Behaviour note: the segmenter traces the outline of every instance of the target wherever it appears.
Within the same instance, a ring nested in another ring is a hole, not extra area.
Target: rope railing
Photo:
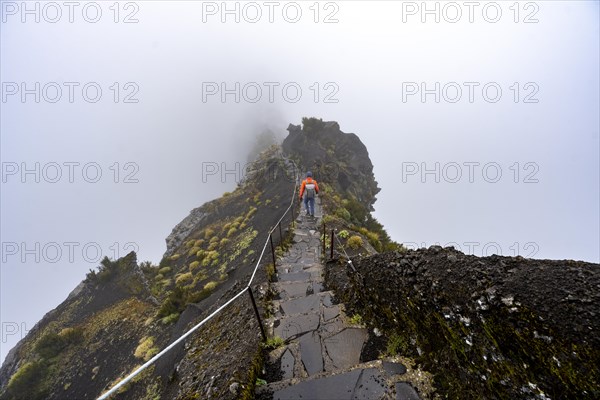
[[[258,321],[263,340],[266,340],[266,334],[264,328],[252,290],[251,286],[263,257],[268,244],[270,243],[272,252],[274,267],[276,262],[272,236],[275,229],[279,228],[280,238],[280,245],[283,240],[281,232],[281,223],[287,214],[292,210],[292,222],[295,218],[293,210],[294,202],[298,185],[299,177],[296,172],[294,189],[292,193],[290,204],[277,222],[268,232],[267,238],[247,286],[205,318],[145,363],[116,384],[106,392],[97,398],[97,400],[105,400],[117,392],[125,385],[173,348],[184,340],[190,335],[246,292],[248,292],[250,297],[253,308]]]
[[[340,241],[338,237],[335,233],[335,229],[331,229],[330,253],[329,260],[333,259],[334,247],[334,238],[338,244],[345,256],[348,264],[349,264],[353,271],[357,273],[362,276],[355,268],[350,257],[347,253],[343,245]],[[326,250],[326,227],[323,223],[323,255],[325,258]]]

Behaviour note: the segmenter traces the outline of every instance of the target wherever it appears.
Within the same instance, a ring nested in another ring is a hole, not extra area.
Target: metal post
[[[330,259],[333,259],[334,245],[334,229],[332,229],[331,233],[331,237],[330,254]]]
[[[270,234],[269,238],[271,247],[273,263],[274,268],[276,267],[276,263],[275,252],[272,238],[272,234]]]
[[[281,221],[278,225],[279,226],[280,240],[280,244],[278,245],[282,246],[283,240],[282,232],[281,227]]]
[[[255,301],[251,287],[248,287],[247,289],[252,303],[255,314],[257,318],[261,333],[264,341],[266,342],[267,339],[259,312]]]
[[[323,233],[322,248],[322,252],[324,258],[326,255],[326,226],[324,222],[323,225]]]

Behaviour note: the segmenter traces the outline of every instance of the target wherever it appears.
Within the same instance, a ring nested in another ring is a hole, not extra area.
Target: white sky
[[[38,6],[39,15],[23,13],[21,2],[1,2],[0,46],[2,93],[0,118],[2,175],[1,198],[1,358],[48,311],[57,306],[97,263],[96,248],[109,257],[124,255],[134,242],[141,260],[159,261],[166,248],[164,238],[189,211],[235,187],[235,175],[202,177],[203,163],[243,164],[254,135],[268,127],[283,137],[288,123],[299,124],[303,115],[338,121],[343,131],[356,133],[367,146],[380,188],[375,214],[393,238],[412,247],[454,243],[465,252],[481,256],[482,252],[599,262],[599,2],[597,1],[478,2],[470,21],[466,2],[427,2],[428,9],[439,7],[439,24],[433,15],[422,15],[422,2],[274,2],[273,22],[269,23],[269,4],[239,2],[239,24],[232,13],[221,22],[222,2],[150,1],[120,3],[117,23],[113,2],[77,2],[71,24],[65,3],[27,2],[31,10]],[[240,82],[240,100],[203,93],[213,82],[231,89]],[[81,88],[92,81],[103,90],[96,103],[85,101]],[[439,82],[440,103],[435,103],[435,94],[406,94],[423,82],[429,90]],[[33,174],[21,176],[21,167],[34,168],[40,164],[40,183]],[[81,166],[88,164],[86,179],[93,180],[97,166],[103,174],[96,184],[85,181]],[[254,82],[262,88],[262,96],[255,104],[248,101],[256,96]],[[433,171],[439,162],[439,183],[434,172],[421,176],[423,167]],[[62,178],[54,184],[55,163],[61,166]],[[34,91],[21,99],[21,82]],[[53,104],[56,86],[62,87],[62,98]],[[40,82],[40,103],[35,102],[35,82]],[[292,102],[295,86],[303,91],[297,102]],[[296,23],[289,22],[298,8],[303,12]],[[69,182],[69,163],[75,163],[73,181]],[[69,84],[74,88],[73,103],[69,102]],[[137,103],[123,102],[132,92]],[[257,7],[263,16],[252,24]],[[93,21],[97,7],[102,13],[97,23]],[[269,101],[269,85],[274,88],[273,102]],[[497,183],[491,183],[499,169],[502,174]],[[503,93],[491,103],[498,86]],[[137,23],[122,22],[129,14]],[[454,184],[458,165],[463,173]],[[488,101],[481,92],[488,83]],[[459,86],[463,95],[453,104]],[[451,23],[459,9],[463,16]],[[128,176],[138,183],[123,183]],[[469,85],[475,89],[469,102]],[[287,99],[281,92],[288,85]],[[470,183],[469,164],[474,172]]]

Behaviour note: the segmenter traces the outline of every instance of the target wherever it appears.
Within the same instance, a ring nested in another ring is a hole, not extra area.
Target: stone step
[[[280,318],[287,316],[293,316],[299,314],[313,313],[318,314],[324,313],[323,309],[329,308],[333,307],[332,292],[330,291],[326,291],[304,296],[300,296],[295,298],[280,300],[273,300],[273,304],[276,310],[275,317]],[[327,313],[328,319],[334,318],[331,314],[333,314],[337,312],[334,310]],[[339,315],[339,309],[337,313]]]
[[[279,282],[305,281],[310,281],[311,277],[312,276],[310,272],[295,272],[291,273],[279,273],[277,274],[277,278]]]
[[[378,369],[374,368],[358,368],[334,375],[319,374],[307,379],[301,379],[295,378],[270,384],[257,389],[258,395],[262,392],[272,394],[261,398],[270,398],[280,400],[287,399],[336,400],[368,400],[385,399],[386,393],[390,393],[394,390],[388,384]]]
[[[312,282],[301,282],[294,281],[290,282],[276,282],[271,285],[279,294],[279,298],[283,301],[305,296],[310,295],[315,293],[319,293],[323,292],[324,288],[322,283]]]
[[[293,377],[276,382],[272,382],[262,387],[258,387],[256,392],[259,399],[347,399],[351,400],[360,399],[384,399],[409,400],[421,400],[416,391],[408,382],[403,382],[401,374],[406,373],[406,368],[402,364],[378,360],[352,366],[352,367],[334,372],[322,372],[304,377]]]
[[[301,272],[322,271],[322,267],[316,262],[303,264],[297,263],[289,263],[276,266],[276,271],[279,273],[294,273]]]
[[[314,331],[319,327],[320,319],[320,315],[317,313],[312,313],[308,314],[301,314],[293,316],[286,316],[276,320],[273,329],[273,334],[280,337],[285,340],[296,338],[305,333]]]
[[[303,314],[311,312],[319,313],[322,300],[322,294],[313,294],[308,296],[300,297],[289,300],[278,302],[274,302],[280,309],[283,315],[288,315]]]

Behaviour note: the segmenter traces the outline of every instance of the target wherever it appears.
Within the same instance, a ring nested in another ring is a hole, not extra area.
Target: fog
[[[599,146],[599,2],[571,1],[481,2],[473,9],[464,2],[427,2],[428,14],[420,2],[228,2],[228,14],[222,2],[152,1],[122,3],[78,2],[73,7],[61,2],[3,2],[0,42],[2,97],[0,116],[2,176],[1,197],[2,262],[0,274],[2,338],[1,359],[45,313],[58,306],[104,255],[114,259],[136,249],[139,261],[158,262],[166,249],[165,238],[188,211],[234,188],[257,135],[271,129],[281,140],[289,123],[299,124],[305,115],[339,122],[342,131],[356,133],[367,146],[380,188],[374,214],[395,240],[413,248],[435,244],[452,245],[471,255],[494,254],[599,262]],[[207,165],[219,165],[217,173],[207,174]]]

